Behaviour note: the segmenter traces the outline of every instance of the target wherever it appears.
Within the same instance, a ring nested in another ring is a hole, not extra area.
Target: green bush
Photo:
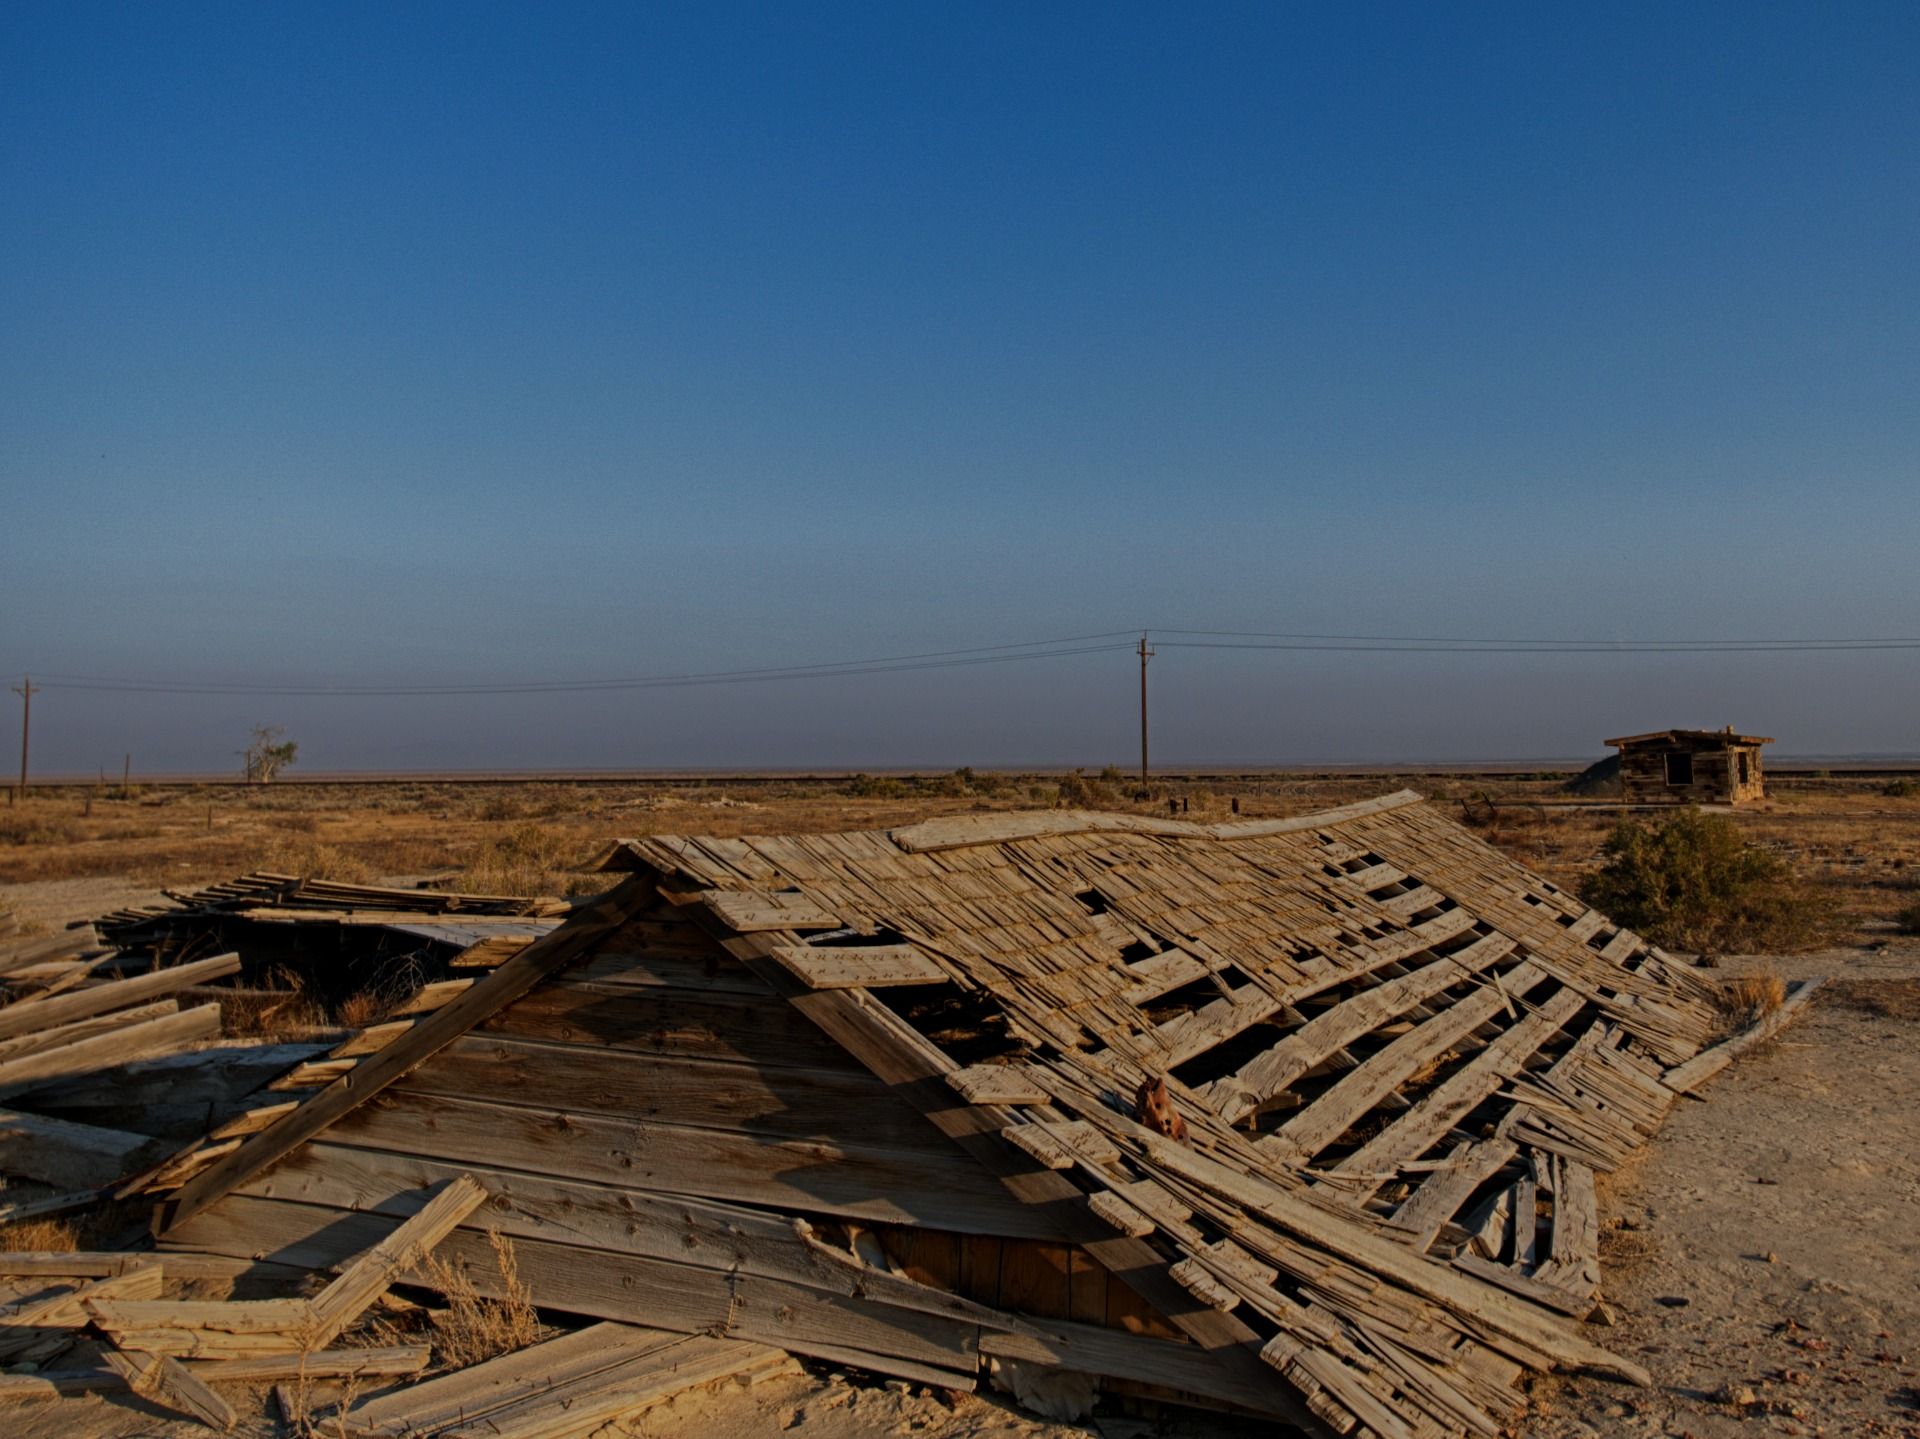
[[[1603,865],[1581,887],[1582,898],[1618,922],[1665,946],[1702,953],[1808,948],[1828,938],[1833,924],[1832,902],[1800,883],[1780,857],[1743,839],[1732,820],[1688,810],[1656,825],[1624,819],[1603,844]]]
[[[1883,795],[1896,798],[1909,798],[1920,794],[1920,782],[1906,777],[1889,782],[1882,790]]]

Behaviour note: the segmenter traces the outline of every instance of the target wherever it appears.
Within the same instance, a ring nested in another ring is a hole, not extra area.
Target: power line
[[[1631,638],[1543,639],[1449,636],[1369,635],[1156,628],[1154,634],[1301,641],[1413,644],[1423,643],[1488,645],[1658,648],[1683,645],[1752,647],[1757,646],[1830,647],[1842,646],[1885,645],[1920,646],[1920,638],[1891,637],[1830,639],[1803,637],[1784,639],[1726,639],[1686,638],[1640,639]]]
[[[1345,635],[1165,628],[1115,631],[1045,640],[775,667],[563,680],[449,684],[399,684],[199,682],[44,674],[39,689],[88,692],[251,697],[397,697],[534,695],[662,689],[836,678],[1054,659],[1138,649],[1153,635],[1161,648],[1306,653],[1575,654],[1599,655],[1899,651],[1920,650],[1920,637],[1814,639],[1542,639],[1447,636]]]
[[[906,655],[768,668],[595,679],[435,685],[358,685],[307,683],[263,684],[240,682],[197,683],[84,676],[42,676],[47,688],[73,691],[281,697],[378,697],[537,694],[649,689],[824,678],[948,668],[1058,658],[1133,648],[1121,638],[1137,632],[1120,632]]]
[[[1662,642],[1628,641],[1472,641],[1412,640],[1397,642],[1383,638],[1364,642],[1338,643],[1313,640],[1257,642],[1162,639],[1158,643],[1167,648],[1340,653],[1470,653],[1507,654],[1630,654],[1852,652],[1900,650],[1920,650],[1920,639],[1841,641]]]

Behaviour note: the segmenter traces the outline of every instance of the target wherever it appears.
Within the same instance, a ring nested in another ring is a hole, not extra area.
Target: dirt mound
[[[1564,793],[1593,797],[1616,796],[1622,793],[1619,755],[1615,754],[1594,763],[1561,787]]]

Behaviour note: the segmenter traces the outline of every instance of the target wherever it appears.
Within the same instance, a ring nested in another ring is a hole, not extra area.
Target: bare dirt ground
[[[1604,1292],[1620,1323],[1597,1338],[1648,1367],[1656,1382],[1650,1391],[1581,1380],[1537,1384],[1529,1434],[1545,1439],[1637,1433],[1710,1439],[1761,1434],[1920,1436],[1920,942],[1905,939],[1874,952],[1853,949],[1727,963],[1731,973],[1763,964],[1790,977],[1830,976],[1810,1013],[1713,1081],[1701,1101],[1678,1109],[1639,1162],[1618,1176],[1602,1199]]]
[[[1736,816],[1744,832],[1782,853],[1836,901],[1843,919],[1837,947],[1806,955],[1726,958],[1723,971],[1828,976],[1828,991],[1776,1041],[1744,1058],[1674,1115],[1645,1154],[1603,1189],[1605,1292],[1617,1323],[1594,1336],[1652,1372],[1651,1389],[1559,1377],[1535,1383],[1520,1433],[1545,1439],[1598,1435],[1920,1435],[1920,940],[1897,937],[1890,917],[1920,899],[1920,799],[1884,796],[1879,785],[1842,779],[1781,786],[1769,807]],[[937,814],[1046,805],[1057,799],[1061,777],[943,777],[916,785],[876,780],[857,793],[783,785],[544,786],[470,792],[456,786],[149,794],[91,805],[73,791],[0,812],[0,897],[27,927],[45,928],[253,867],[321,869],[352,879],[452,871],[464,887],[565,886],[573,867],[612,835],[690,831],[721,834],[894,825]],[[635,1435],[824,1439],[977,1435],[1008,1439],[1253,1433],[1239,1424],[1173,1413],[1062,1426],[1022,1414],[997,1396],[956,1396],[838,1376],[818,1366],[802,1375],[688,1395],[635,1419]],[[1392,780],[1273,781],[1223,788],[1173,782],[1144,802],[1099,779],[1069,802],[1166,814],[1166,794],[1188,801],[1187,819],[1228,818],[1305,812],[1408,784],[1461,815],[1459,800],[1486,791],[1506,803],[1481,830],[1510,853],[1570,887],[1593,862],[1615,812],[1554,807],[1552,784],[1395,776]],[[4,1431],[31,1439],[203,1435],[130,1395],[15,1407]],[[279,1433],[264,1390],[241,1406],[249,1435]]]

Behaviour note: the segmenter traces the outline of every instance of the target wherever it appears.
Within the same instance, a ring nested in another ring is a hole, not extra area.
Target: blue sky
[[[0,13],[0,670],[198,681],[478,682],[735,669],[1153,627],[1391,634],[1770,637],[1920,636],[1920,8],[1901,5],[1397,6],[15,6]],[[36,703],[37,756],[45,770],[225,767],[253,722],[285,723],[311,766],[1099,764],[1134,753],[1136,665],[1119,653],[998,667],[640,694],[368,700],[103,694],[50,687]],[[1168,764],[1588,755],[1606,735],[1673,724],[1740,724],[1801,753],[1919,750],[1920,654],[1558,657],[1314,656],[1164,649],[1153,665],[1157,751]]]

